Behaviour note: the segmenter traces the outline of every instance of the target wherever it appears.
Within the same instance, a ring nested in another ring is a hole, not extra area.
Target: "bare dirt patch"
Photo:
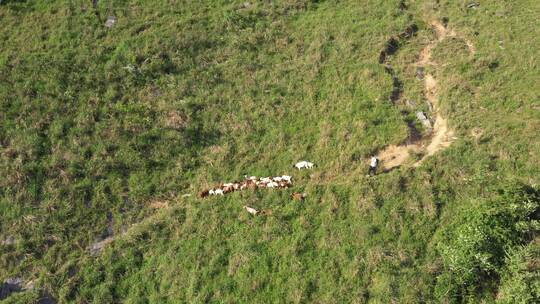
[[[379,153],[377,156],[381,162],[383,170],[390,170],[398,167],[405,163],[409,157],[411,153],[418,152],[420,149],[418,144],[411,144],[409,145],[393,145],[389,146]]]

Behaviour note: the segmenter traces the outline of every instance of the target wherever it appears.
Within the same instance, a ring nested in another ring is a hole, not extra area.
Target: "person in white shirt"
[[[372,156],[371,159],[369,168],[368,173],[369,176],[372,176],[376,174],[376,171],[379,161],[375,156]]]

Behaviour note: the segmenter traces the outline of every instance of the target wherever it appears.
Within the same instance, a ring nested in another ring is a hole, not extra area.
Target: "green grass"
[[[44,290],[63,303],[197,303],[204,302],[247,303],[289,302],[350,303],[486,302],[523,303],[538,301],[538,210],[522,208],[527,201],[538,208],[540,141],[538,50],[538,1],[482,2],[477,9],[467,9],[468,1],[405,1],[409,9],[401,12],[398,1],[254,1],[246,8],[243,1],[99,1],[97,18],[90,1],[28,1],[2,1],[0,14],[0,241],[13,235],[16,244],[0,246],[0,281],[17,276],[36,281],[36,290],[17,294],[5,300],[16,304],[34,301]],[[459,138],[450,146],[416,168],[401,168],[371,179],[365,178],[368,155],[390,144],[398,144],[407,138],[407,126],[401,111],[425,110],[422,82],[416,79],[413,65],[419,52],[434,36],[429,27],[429,19],[448,17],[450,27],[473,42],[478,52],[471,56],[460,39],[444,40],[432,53],[437,66],[429,68],[438,80],[440,108]],[[207,186],[252,175],[274,175],[289,173],[295,176],[293,189],[248,191],[201,200],[194,195]],[[418,24],[418,35],[402,42],[391,63],[404,86],[403,97],[416,103],[409,105],[391,105],[392,79],[378,60],[386,41],[411,24]],[[88,247],[110,227],[118,238],[97,257],[89,254]],[[292,164],[306,158],[318,166],[312,171],[293,171]],[[247,204],[272,215],[252,217],[241,208]],[[172,207],[156,211],[149,206],[154,200],[167,201]],[[307,192],[307,199],[301,203],[290,200],[292,191]],[[103,26],[106,16],[117,15],[118,22],[111,30]],[[481,222],[484,234],[467,233],[469,226]],[[517,209],[507,210],[503,202],[512,200]],[[481,264],[471,251],[486,259]]]

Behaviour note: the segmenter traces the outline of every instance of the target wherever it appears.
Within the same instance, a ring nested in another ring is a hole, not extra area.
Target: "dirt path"
[[[455,138],[454,133],[449,127],[447,121],[441,114],[439,110],[437,81],[432,74],[426,74],[424,78],[425,97],[432,106],[433,110],[434,122],[433,129],[430,136],[419,140],[409,144],[397,145],[392,145],[379,152],[377,156],[381,161],[382,166],[384,170],[390,170],[406,163],[412,154],[422,154],[422,157],[411,166],[418,167],[427,158],[433,155],[439,151],[448,147]],[[437,66],[431,59],[433,50],[439,42],[452,37],[457,37],[457,34],[452,30],[447,28],[440,22],[435,20],[430,23],[435,33],[436,39],[430,43],[420,51],[418,60],[414,65],[418,67]],[[469,40],[460,37],[467,45],[471,54],[474,54],[476,50],[473,45]]]

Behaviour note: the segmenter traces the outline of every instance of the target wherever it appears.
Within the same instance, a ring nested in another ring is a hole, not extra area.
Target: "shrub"
[[[526,246],[516,248],[510,251],[507,257],[506,265],[501,275],[501,282],[498,295],[498,302],[503,303],[540,303],[540,246],[536,243],[532,243]]]
[[[480,285],[496,281],[499,276],[499,270],[504,263],[505,252],[530,239],[530,233],[538,228],[536,217],[540,202],[538,192],[528,187],[514,184],[500,191],[496,199],[469,205],[463,212],[461,216],[454,217],[453,223],[438,236],[437,249],[441,256],[445,267],[444,271],[437,279],[436,294],[438,298],[447,297],[453,298],[472,295],[479,290]]]

